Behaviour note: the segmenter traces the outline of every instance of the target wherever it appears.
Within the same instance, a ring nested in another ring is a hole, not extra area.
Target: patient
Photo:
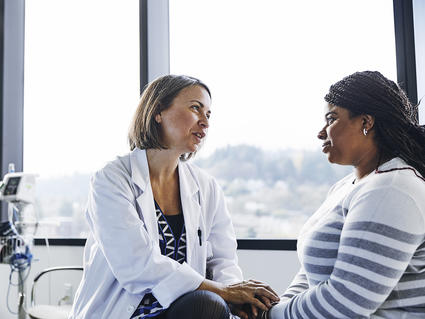
[[[301,230],[298,241],[298,254],[300,258],[301,268],[279,303],[258,317],[277,319],[326,318],[425,318],[425,154],[425,128],[418,125],[417,110],[409,101],[399,86],[378,72],[365,71],[352,74],[331,86],[326,97],[325,124],[318,134],[318,138],[323,142],[322,149],[331,163],[354,166],[354,172],[338,182],[331,188],[325,201]]]

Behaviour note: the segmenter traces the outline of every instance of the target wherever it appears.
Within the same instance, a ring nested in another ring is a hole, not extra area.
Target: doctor
[[[187,318],[231,318],[230,306],[233,312],[243,318],[248,318],[248,311],[257,316],[258,309],[267,310],[278,298],[275,292],[265,284],[255,281],[242,281],[242,274],[237,262],[235,234],[222,191],[214,179],[187,161],[198,151],[206,136],[209,125],[211,98],[209,89],[205,84],[192,77],[168,75],[159,78],[148,85],[141,98],[130,129],[129,140],[131,151],[128,155],[117,158],[95,174],[92,179],[86,215],[91,230],[84,252],[84,274],[76,295],[70,318]]]

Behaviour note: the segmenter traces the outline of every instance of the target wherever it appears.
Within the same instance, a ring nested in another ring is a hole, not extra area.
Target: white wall
[[[299,265],[295,251],[268,251],[238,250],[239,263],[244,273],[245,279],[255,279],[263,281],[267,283],[280,294],[290,282],[295,274],[298,270]],[[34,246],[32,252],[35,259],[29,276],[26,282],[28,301],[29,306],[29,295],[33,278],[37,274],[43,269],[54,266],[75,265],[82,265],[83,247],[57,246],[51,246],[50,251],[44,246]],[[6,304],[6,297],[9,279],[10,269],[9,265],[0,264],[0,319],[14,319],[18,316],[9,313]],[[54,304],[63,294],[65,282],[72,284],[75,291],[80,275],[76,272],[68,272],[65,277],[59,278],[52,274],[50,278],[52,301]],[[49,279],[47,276],[44,280],[40,279],[37,288],[39,288],[41,301],[48,301],[48,289]],[[10,306],[15,310],[17,305],[17,291],[16,287],[11,287],[9,301]]]
[[[27,305],[29,305],[31,286],[34,277],[42,270],[49,267],[69,265],[81,265],[82,261],[83,247],[57,246],[50,246],[48,254],[48,249],[44,246],[35,246],[32,250],[34,261],[28,278],[26,282],[27,290]],[[13,315],[7,310],[6,299],[7,291],[9,282],[10,266],[5,264],[0,264],[0,319],[15,319],[18,315]],[[52,290],[52,296],[62,296],[64,291],[64,283],[68,282],[73,284],[75,290],[78,283],[79,274],[76,272],[66,272],[66,278],[59,278],[55,275],[50,275],[51,286],[56,288],[58,292]],[[45,280],[40,279],[40,296],[42,301],[48,299],[47,289],[50,276],[46,276]],[[9,304],[13,311],[17,311],[17,287],[11,287],[9,297]],[[16,284],[17,279],[16,272],[13,280]],[[57,298],[52,298],[53,303],[57,302]],[[60,286],[55,286],[55,282],[60,282]]]
[[[245,279],[256,279],[267,283],[277,292],[281,294],[291,282],[295,274],[298,272],[300,265],[295,251],[272,251],[238,250],[239,264],[242,269]]]

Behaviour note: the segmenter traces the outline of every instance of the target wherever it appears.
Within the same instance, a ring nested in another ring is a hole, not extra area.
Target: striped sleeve
[[[294,278],[293,280],[285,292],[281,295],[281,299],[289,299],[308,289],[309,287],[308,281],[304,270],[301,268]]]
[[[367,191],[352,199],[348,206],[348,210],[341,236],[335,263],[331,270],[329,279],[273,307],[270,313],[272,319],[284,319],[318,318],[322,319],[359,318],[368,318],[385,302],[399,282],[417,248],[424,239],[424,222],[422,213],[412,198],[407,194],[390,187]],[[312,274],[330,270],[318,265],[311,265],[305,271]],[[400,293],[398,298],[409,298],[410,292]]]

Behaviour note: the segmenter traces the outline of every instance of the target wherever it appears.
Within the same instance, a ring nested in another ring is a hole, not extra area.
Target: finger
[[[266,285],[266,286],[265,288],[269,291],[273,293],[278,300],[280,300],[278,293],[273,290],[270,286]]]
[[[273,307],[272,306],[272,303],[271,303],[270,299],[264,296],[258,296],[263,303],[264,304],[269,308]]]
[[[279,299],[280,299],[278,293],[273,290],[270,286],[266,285],[264,288],[273,293],[275,296],[276,297]]]
[[[249,279],[248,281],[255,283],[264,284],[264,282],[253,279]]]
[[[251,309],[251,313],[253,314],[254,318],[256,318],[258,314],[257,308],[253,305],[252,304],[250,305]]]
[[[250,279],[247,283],[246,281],[245,284],[251,284],[248,286],[255,287],[260,287],[264,288],[268,290],[272,293],[278,297],[279,295],[267,284],[260,281]]]
[[[249,317],[248,313],[241,308],[241,305],[229,304],[229,308],[230,308],[232,314],[237,316],[241,318],[242,319],[249,319]]]
[[[235,309],[234,314],[238,316],[243,319],[249,319],[249,318],[248,314],[244,311],[240,309]]]
[[[268,290],[273,293],[276,297],[279,297],[278,293],[277,293],[268,285],[260,281],[252,280],[248,280],[252,283],[259,287],[262,287]]]
[[[262,287],[257,287],[255,290],[255,295],[259,296],[263,296],[269,298],[269,299],[274,301],[278,301],[281,299],[273,293],[266,289]]]
[[[259,300],[260,299],[255,298],[251,298],[249,301],[249,303],[257,308],[265,311],[268,310],[268,307]]]

